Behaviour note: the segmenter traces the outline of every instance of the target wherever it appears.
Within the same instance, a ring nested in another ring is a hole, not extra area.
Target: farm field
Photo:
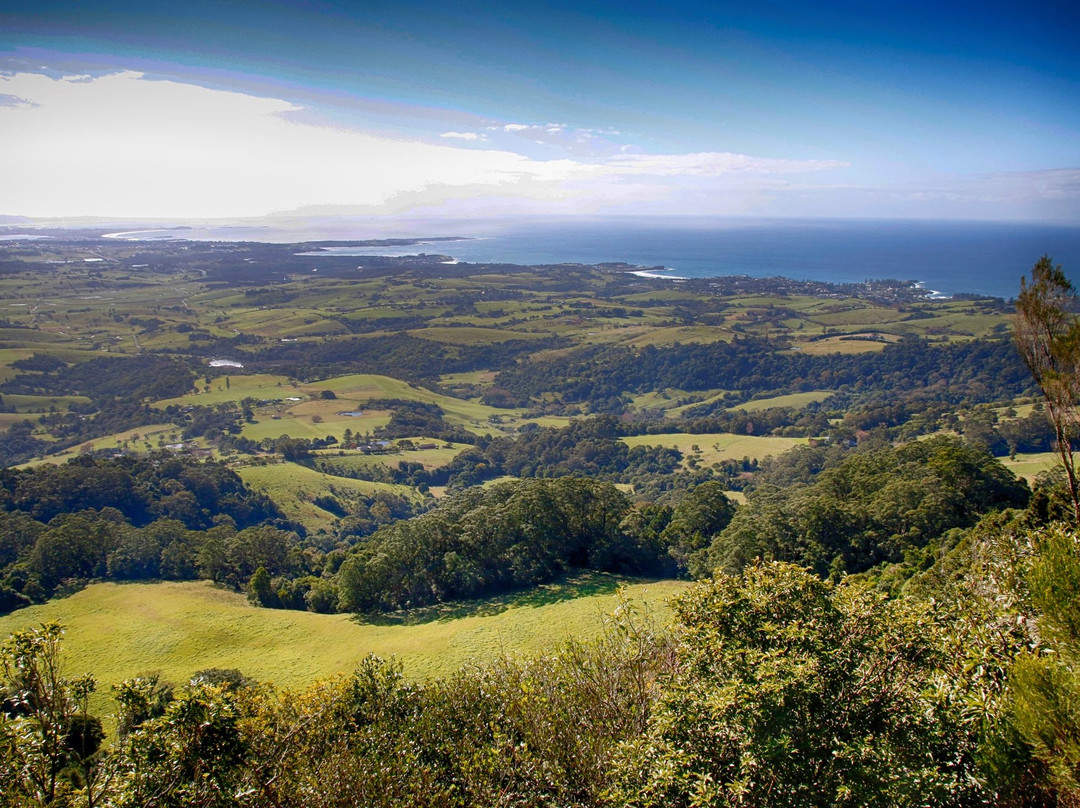
[[[831,336],[810,341],[802,341],[793,348],[809,355],[821,356],[831,354],[837,354],[848,355],[879,352],[884,349],[887,344],[897,341],[897,336],[878,332],[861,332],[840,336]]]
[[[349,470],[379,465],[395,468],[403,461],[418,463],[428,470],[446,465],[460,452],[469,448],[468,444],[440,443],[437,447],[384,452],[380,454],[366,455],[355,452],[329,449],[314,453],[314,457],[321,459],[326,465],[347,474]]]
[[[446,604],[437,609],[415,612],[407,623],[391,615],[369,624],[350,616],[255,608],[241,594],[215,588],[207,582],[95,583],[70,596],[0,617],[0,636],[53,620],[65,626],[66,669],[71,676],[91,671],[99,681],[95,710],[111,713],[110,685],[139,674],[158,671],[165,679],[179,684],[198,670],[213,667],[238,669],[251,678],[297,689],[317,678],[350,671],[368,654],[401,659],[406,676],[420,680],[448,674],[470,661],[482,662],[503,653],[528,653],[548,649],[567,637],[587,638],[600,632],[605,616],[620,605],[620,587],[628,600],[664,620],[669,616],[665,600],[689,587],[688,582],[630,580],[590,573],[519,594],[481,601]]]
[[[818,391],[811,391],[757,399],[729,408],[733,410],[740,410],[748,412],[754,412],[775,407],[789,407],[797,409],[804,407],[811,403],[821,402],[833,395],[833,391],[822,390]]]
[[[297,520],[310,530],[329,529],[337,522],[337,516],[313,503],[316,497],[329,495],[345,504],[357,497],[370,497],[381,491],[412,499],[422,499],[422,495],[412,487],[359,480],[329,475],[295,463],[281,462],[262,465],[249,465],[236,468],[237,473],[250,487],[267,495],[279,505],[288,518]]]
[[[144,452],[160,449],[165,444],[179,439],[180,431],[173,423],[159,423],[133,428],[123,432],[87,441],[74,447],[45,457],[43,461],[32,461],[26,465],[33,465],[37,462],[62,463],[82,453],[94,450],[115,449],[132,449]]]
[[[1029,484],[1033,484],[1036,478],[1040,473],[1060,467],[1060,459],[1056,452],[1027,454],[1018,453],[1015,458],[1005,457],[997,458],[1001,463],[1018,477],[1025,479]]]
[[[684,454],[684,465],[691,457],[696,457],[700,463],[706,465],[725,460],[739,460],[745,457],[761,459],[782,454],[798,445],[804,445],[809,442],[806,438],[763,437],[728,434],[699,434],[669,433],[631,436],[621,438],[628,446],[658,446],[675,448]],[[693,450],[696,445],[699,451]]]

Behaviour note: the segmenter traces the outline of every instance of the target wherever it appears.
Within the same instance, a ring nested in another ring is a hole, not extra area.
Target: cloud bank
[[[0,76],[0,214],[17,216],[194,219],[254,217],[297,210],[323,210],[380,215],[421,212],[425,215],[633,214],[1020,218],[1075,221],[1080,211],[1080,169],[929,178],[894,184],[859,182],[859,168],[840,160],[763,157],[717,150],[678,154],[646,153],[612,128],[485,120],[462,129],[463,118],[440,117],[438,110],[423,110],[431,128],[404,136],[389,134],[384,119],[366,129],[363,116],[352,115],[348,125],[285,98],[212,88],[186,81],[154,79],[138,71],[92,75],[20,72]]]
[[[703,178],[752,177],[842,169],[840,162],[763,159],[723,152],[676,155],[619,154],[590,161],[566,155],[545,160],[490,145],[484,132],[435,131],[430,138],[398,138],[358,129],[304,122],[302,108],[286,100],[215,89],[178,81],[153,80],[138,72],[59,77],[24,72],[0,77],[0,173],[5,179],[0,195],[0,213],[31,216],[226,217],[253,216],[314,206],[349,206],[374,212],[474,198],[515,199],[514,208],[559,202],[559,208],[595,211],[610,205],[677,197],[682,182],[697,183]],[[507,124],[496,127],[505,132],[563,132],[562,124]],[[467,146],[440,142],[462,140]]]

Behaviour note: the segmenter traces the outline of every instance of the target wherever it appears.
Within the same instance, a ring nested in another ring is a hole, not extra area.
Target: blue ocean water
[[[1080,228],[1023,224],[935,222],[799,221],[687,223],[683,226],[595,222],[522,225],[480,240],[431,245],[428,251],[446,253],[462,261],[503,261],[511,263],[537,263],[621,261],[641,266],[666,266],[672,275],[699,278],[727,275],[776,276],[840,283],[889,278],[914,281],[944,295],[968,292],[1010,298],[1018,293],[1020,278],[1046,253],[1072,277],[1080,278]]]
[[[410,233],[398,225],[393,233],[380,232],[372,222],[325,219],[300,228],[196,229],[174,232],[171,237],[202,239],[247,239],[268,241],[339,240],[413,236],[460,236],[469,240],[430,243],[397,250],[347,250],[348,254],[405,254],[421,252],[448,254],[461,261],[526,264],[623,262],[647,267],[664,266],[672,276],[699,278],[727,275],[774,276],[839,283],[888,278],[917,282],[941,294],[974,293],[1010,298],[1018,293],[1020,279],[1043,254],[1050,255],[1074,281],[1080,280],[1080,227],[1021,223],[930,221],[681,219],[578,218],[513,223],[467,222],[414,225]]]

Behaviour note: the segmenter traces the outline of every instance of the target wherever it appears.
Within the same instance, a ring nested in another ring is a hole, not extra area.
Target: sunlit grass
[[[625,583],[625,595],[666,621],[670,615],[664,601],[689,585],[679,581],[636,582],[600,574],[587,574],[511,596],[439,606],[409,615],[394,615],[367,623],[350,616],[255,608],[240,594],[215,588],[206,582],[96,583],[71,596],[0,617],[0,636],[55,620],[65,626],[66,671],[71,675],[93,672],[100,684],[93,709],[111,713],[110,685],[139,674],[156,671],[168,680],[180,684],[198,670],[213,667],[238,669],[250,677],[288,687],[302,687],[317,678],[352,670],[368,654],[400,658],[409,677],[421,680],[450,673],[468,661],[488,660],[503,652],[534,652],[549,648],[569,636],[588,637],[600,631],[603,621],[619,604],[618,588]]]
[[[736,435],[724,433],[716,434],[699,434],[667,433],[625,437],[620,439],[631,446],[664,446],[678,449],[684,456],[684,466],[691,457],[696,457],[699,463],[706,466],[724,460],[740,460],[745,457],[761,459],[782,454],[796,446],[808,443],[808,439],[765,436],[761,437]]]

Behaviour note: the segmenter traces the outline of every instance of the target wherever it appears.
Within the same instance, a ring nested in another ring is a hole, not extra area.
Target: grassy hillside
[[[618,587],[624,583],[626,596],[666,620],[668,613],[665,601],[689,585],[678,581],[640,582],[593,573],[507,597],[444,606],[414,613],[409,620],[388,616],[377,623],[363,623],[350,616],[263,609],[250,606],[242,594],[216,589],[206,582],[134,584],[96,583],[71,596],[0,617],[0,636],[48,621],[58,621],[66,627],[67,672],[75,676],[90,671],[99,679],[96,710],[111,711],[109,685],[143,672],[158,671],[169,681],[181,682],[196,671],[210,667],[237,668],[250,677],[288,687],[299,687],[318,677],[351,670],[366,654],[401,658],[408,676],[421,679],[447,674],[468,661],[488,659],[502,652],[528,652],[547,648],[569,636],[586,637],[599,632],[605,616],[618,606]]]
[[[621,439],[630,446],[661,446],[679,449],[687,459],[694,457],[706,465],[728,459],[740,460],[744,457],[761,459],[782,454],[797,445],[807,444],[807,439],[801,438],[743,436],[725,433],[707,434],[666,433],[625,437]]]
[[[368,497],[382,491],[414,499],[422,499],[421,495],[412,487],[365,481],[329,475],[295,463],[283,462],[274,464],[245,466],[237,469],[237,473],[251,488],[264,493],[276,502],[288,517],[301,522],[310,530],[329,529],[337,519],[335,515],[314,504],[314,498],[329,494],[346,503],[357,497]]]
[[[1060,468],[1060,459],[1056,452],[1027,454],[1019,453],[1012,457],[1006,457],[998,458],[1001,463],[1018,477],[1025,479],[1030,484],[1034,483],[1036,477],[1042,472]]]

